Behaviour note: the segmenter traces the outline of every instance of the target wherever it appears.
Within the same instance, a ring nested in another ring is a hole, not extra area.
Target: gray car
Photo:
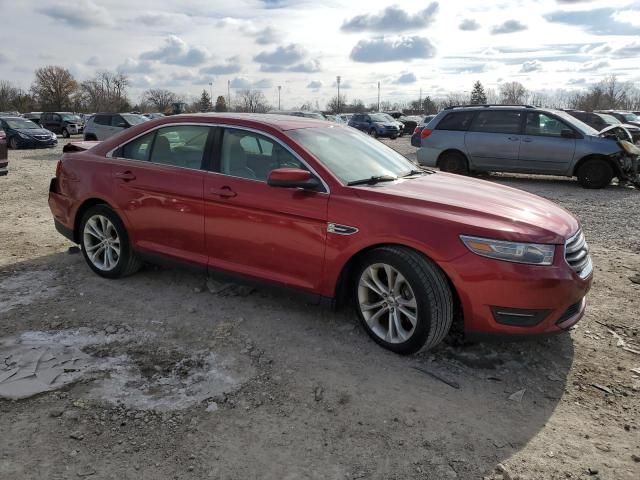
[[[506,172],[568,176],[576,176],[584,188],[604,188],[619,171],[614,158],[621,150],[615,140],[599,136],[597,131],[565,112],[528,106],[465,106],[446,108],[430,121],[421,133],[421,146],[418,150],[417,157],[420,164],[459,174],[466,174],[470,172]]]

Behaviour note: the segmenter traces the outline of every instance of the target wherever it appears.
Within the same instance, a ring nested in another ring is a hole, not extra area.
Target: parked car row
[[[461,174],[472,172],[508,172],[576,177],[584,188],[605,188],[615,176],[622,181],[638,182],[638,150],[631,142],[620,143],[617,135],[611,133],[611,128],[600,132],[577,118],[570,112],[525,106],[482,105],[473,106],[449,107],[435,116],[420,132],[420,147],[417,152],[419,164],[439,168],[444,171]],[[607,121],[606,117],[598,116],[599,121]]]
[[[0,176],[4,176],[8,174],[8,159],[7,142],[7,138],[5,133],[3,129],[0,129]]]
[[[14,149],[25,148],[52,147],[57,145],[57,138],[55,134],[30,120],[17,116],[2,116],[0,119],[0,128],[4,133],[6,137],[6,141],[10,148]]]

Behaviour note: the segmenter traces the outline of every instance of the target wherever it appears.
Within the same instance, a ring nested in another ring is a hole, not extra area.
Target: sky
[[[130,95],[135,102],[147,88],[166,88],[189,97],[198,97],[203,89],[226,97],[229,81],[232,93],[243,88],[261,89],[270,103],[277,106],[280,85],[282,108],[297,108],[305,101],[318,102],[321,109],[336,92],[336,75],[341,77],[341,91],[349,101],[358,98],[368,104],[376,101],[379,81],[382,101],[407,101],[422,96],[442,97],[446,92],[468,93],[477,79],[490,89],[508,81],[520,81],[530,90],[583,89],[611,74],[640,86],[640,0],[579,0],[417,1],[251,0],[0,0],[3,21],[0,30],[0,77],[26,89],[31,85],[34,69],[48,64],[66,66],[80,82],[101,70],[120,71],[131,77]]]

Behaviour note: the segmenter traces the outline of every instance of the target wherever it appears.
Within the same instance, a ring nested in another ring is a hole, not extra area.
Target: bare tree
[[[365,105],[363,101],[359,99],[354,99],[351,104],[351,105],[348,106],[348,110],[351,112],[357,113],[361,113],[365,112]],[[377,110],[377,106],[376,104],[376,108]]]
[[[215,105],[215,111],[218,112],[226,112],[227,108],[226,101],[224,96],[220,95],[219,97],[218,95]]]
[[[265,96],[260,90],[254,90],[246,89],[238,92],[235,100],[236,104],[235,109],[240,112],[259,113],[266,113],[270,108]]]
[[[178,101],[178,96],[172,91],[164,89],[149,89],[142,94],[142,102],[151,106],[157,111],[163,113],[167,113],[172,105],[174,103]]]
[[[35,73],[35,80],[31,88],[33,94],[38,100],[42,109],[47,110],[63,110],[69,108],[72,103],[71,97],[78,89],[78,84],[69,70],[59,66],[48,66],[37,69]]]
[[[347,99],[346,95],[340,95],[339,97],[336,95],[330,99],[325,108],[332,113],[339,113],[347,111],[345,108],[347,104]]]
[[[505,104],[518,105],[524,103],[526,99],[527,91],[525,87],[520,83],[515,81],[502,84],[499,88],[500,92],[500,103]]]
[[[18,94],[19,89],[9,82],[4,80],[0,80],[0,111],[7,111],[15,108],[14,105],[15,99]]]
[[[101,111],[120,111],[127,110],[130,105],[127,96],[127,88],[129,85],[129,79],[125,74],[102,71],[97,74],[95,78],[82,82],[80,86],[81,96],[81,100],[85,110],[94,112]]]

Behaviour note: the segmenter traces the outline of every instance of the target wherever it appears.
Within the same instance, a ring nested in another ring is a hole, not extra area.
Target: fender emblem
[[[328,223],[327,228],[327,232],[336,234],[341,235],[352,235],[358,232],[359,230],[358,228],[350,226],[332,223]]]

